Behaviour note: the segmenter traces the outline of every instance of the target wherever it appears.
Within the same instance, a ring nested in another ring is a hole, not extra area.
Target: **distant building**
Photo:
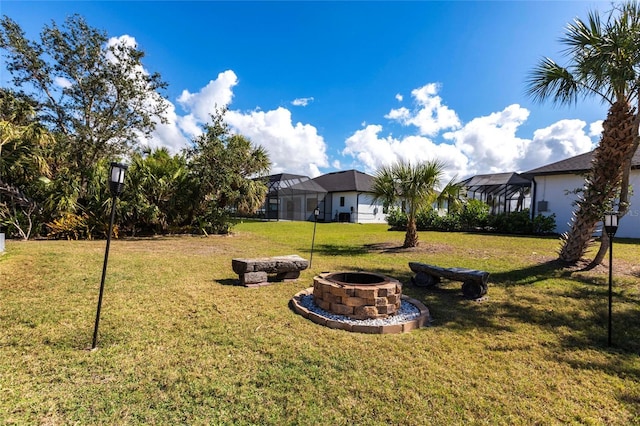
[[[575,202],[578,198],[577,190],[583,189],[584,183],[584,175],[590,170],[593,156],[593,151],[576,156],[528,171],[522,174],[531,177],[533,182],[532,209],[532,215],[542,214],[548,216],[555,213],[556,219],[556,230],[560,233],[567,232],[570,228],[571,218],[576,207]],[[640,238],[640,194],[637,190],[640,186],[640,150],[638,150],[633,157],[629,184],[637,191],[630,191],[630,207],[625,217],[621,220],[616,236],[626,238]]]
[[[382,202],[373,203],[373,195],[372,188],[374,177],[356,170],[349,170],[330,173],[312,179],[328,192],[319,205],[320,211],[319,221],[332,222],[373,223],[386,223],[386,214],[383,210]]]
[[[267,178],[268,193],[263,208],[260,213],[260,217],[271,220],[314,220],[314,211],[317,206],[319,210],[318,222],[382,223],[386,223],[386,215],[381,202],[373,203],[372,184],[375,177],[356,170],[349,170],[326,174],[313,179],[306,176],[285,173],[272,175]]]

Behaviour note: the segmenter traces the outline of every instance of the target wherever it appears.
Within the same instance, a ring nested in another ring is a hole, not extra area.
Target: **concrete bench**
[[[478,299],[487,293],[488,287],[487,283],[488,281],[489,273],[484,271],[461,268],[446,268],[415,262],[409,262],[410,269],[416,274],[412,279],[412,283],[417,286],[430,288],[441,282],[441,278],[457,281],[462,281],[462,291],[465,297],[469,299]]]
[[[275,281],[288,281],[297,279],[301,271],[308,268],[309,262],[297,255],[282,256],[259,258],[238,258],[232,259],[232,269],[239,276],[240,284],[248,287],[252,287],[269,284],[268,278],[268,274],[275,274]]]

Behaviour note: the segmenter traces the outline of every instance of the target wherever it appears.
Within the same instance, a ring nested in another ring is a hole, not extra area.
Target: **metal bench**
[[[485,295],[488,289],[488,281],[489,273],[484,271],[462,268],[444,268],[417,262],[409,262],[410,269],[416,274],[412,279],[412,283],[417,286],[430,288],[441,282],[441,278],[457,281],[462,281],[462,291],[465,297],[469,299],[477,299]]]
[[[308,268],[309,262],[297,255],[282,256],[259,258],[238,258],[232,259],[232,269],[239,277],[240,284],[249,287],[265,285],[269,284],[268,278],[268,274],[275,274],[274,281],[287,281],[296,280],[299,276],[301,271]]]

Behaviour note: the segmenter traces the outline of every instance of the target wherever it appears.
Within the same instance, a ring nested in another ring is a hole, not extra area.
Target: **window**
[[[344,207],[345,205],[345,198],[346,197],[342,196],[340,198],[340,207]]]

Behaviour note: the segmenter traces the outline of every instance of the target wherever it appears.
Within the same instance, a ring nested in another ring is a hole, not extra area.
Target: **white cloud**
[[[376,170],[382,166],[389,165],[400,160],[414,162],[427,161],[436,159],[446,163],[447,167],[443,183],[447,181],[460,172],[466,170],[467,158],[454,146],[447,144],[436,144],[430,139],[423,136],[410,136],[400,139],[389,136],[380,138],[379,133],[383,130],[381,125],[369,125],[357,131],[345,141],[346,148],[342,151],[343,155],[351,155],[363,164],[366,173],[374,174]]]
[[[383,125],[362,123],[362,127],[347,138],[339,157],[328,159],[326,142],[313,125],[293,121],[291,111],[283,107],[267,111],[257,110],[246,112],[229,109],[225,117],[232,130],[248,137],[253,143],[266,149],[272,162],[271,173],[289,172],[314,177],[323,173],[322,169],[330,167],[341,171],[348,156],[355,160],[348,166],[373,174],[380,167],[402,159],[413,162],[437,159],[448,164],[443,183],[456,176],[460,179],[477,174],[522,171],[585,152],[593,148],[592,136],[597,136],[602,130],[602,122],[591,123],[589,133],[585,132],[586,123],[580,120],[562,120],[543,129],[536,130],[531,140],[516,135],[529,116],[528,110],[514,103],[500,111],[461,124],[455,111],[443,105],[438,93],[438,85],[432,83],[411,91],[416,107],[411,110],[405,107],[390,110],[385,117],[418,130],[417,134],[402,136],[385,135]],[[178,101],[185,113],[180,115],[173,104],[168,105],[168,124],[158,124],[149,146],[167,146],[173,153],[189,144],[188,136],[192,138],[202,133],[202,125],[209,121],[216,108],[230,105],[238,79],[233,71],[228,70],[219,74],[204,87],[194,93],[184,90]],[[296,100],[300,106],[314,98],[300,98]],[[397,95],[396,99],[402,102],[402,96]]]
[[[267,111],[254,111],[247,114],[237,111],[228,111],[226,117],[228,123],[241,134],[251,139],[254,144],[263,146],[268,152],[272,165],[271,173],[279,173],[286,172],[306,175],[311,177],[315,177],[321,174],[320,169],[329,165],[326,153],[326,145],[322,136],[318,135],[316,127],[308,124],[293,123],[290,110],[280,107],[275,110]]]
[[[266,149],[272,163],[272,173],[290,172],[314,177],[323,173],[319,169],[329,167],[325,141],[317,132],[316,128],[310,124],[294,123],[290,111],[281,107],[270,111],[255,110],[247,113],[230,109],[226,112],[225,119],[233,131],[248,137],[256,145],[260,145]],[[230,105],[233,98],[233,88],[239,81],[233,71],[229,70],[219,74],[215,80],[211,80],[206,86],[194,93],[184,90],[177,101],[187,114],[178,115],[173,104],[168,108],[168,124],[159,124],[148,146],[167,146],[173,152],[189,145],[189,139],[202,134],[204,124],[210,121],[210,115],[215,113],[215,109]]]
[[[55,85],[64,89],[64,88],[68,88],[72,86],[72,83],[68,79],[63,77],[58,76],[54,78],[54,81]]]
[[[475,118],[456,131],[445,133],[443,137],[454,142],[456,148],[469,159],[468,171],[462,174],[467,176],[475,174],[504,172],[517,170],[520,159],[524,157],[529,141],[516,136],[517,128],[528,119],[529,111],[516,104],[507,107],[502,111],[493,113],[487,116]]]
[[[217,78],[211,81],[199,91],[195,93],[191,93],[185,89],[177,100],[180,105],[194,117],[186,121],[190,123],[195,121],[201,123],[205,123],[209,121],[211,114],[214,114],[217,107],[219,109],[230,104],[233,98],[233,87],[239,83],[236,75],[231,69],[218,74]]]
[[[590,136],[586,134],[584,130],[586,123],[581,120],[573,119],[575,120],[561,120],[545,128],[536,130],[534,133],[533,139],[526,149],[525,153],[519,161],[519,169],[523,171],[529,170],[547,164],[584,153],[594,149],[594,145]]]
[[[591,137],[595,137],[600,138],[603,131],[603,120],[598,120],[598,121],[591,123],[589,127],[589,136]]]
[[[437,96],[439,85],[435,83],[430,83],[422,87],[413,90],[411,94],[414,99],[417,106],[412,112],[404,107],[397,109],[392,109],[385,117],[385,118],[397,121],[406,126],[412,125],[417,127],[421,135],[428,136],[436,136],[440,131],[450,129],[456,129],[460,127],[460,121],[455,112],[442,104],[442,99]]]
[[[400,102],[404,101],[403,100],[403,96],[402,95],[398,93],[398,94],[395,95],[395,99]]]
[[[416,112],[403,108],[393,109],[386,117],[417,127],[421,135],[404,137],[380,136],[384,128],[380,125],[367,125],[353,133],[346,141],[342,154],[351,156],[362,165],[367,173],[374,173],[380,167],[399,160],[412,161],[441,160],[447,164],[446,181],[456,175],[459,179],[478,174],[509,172],[522,172],[546,164],[586,152],[594,148],[590,135],[597,134],[601,129],[601,123],[596,122],[591,125],[589,134],[585,134],[586,123],[580,120],[562,120],[543,129],[536,130],[532,139],[521,138],[516,133],[530,115],[528,110],[516,104],[508,106],[501,111],[473,119],[461,126],[455,111],[446,109],[439,120],[437,111],[441,106],[436,85],[429,84],[413,91],[412,95],[423,108]],[[431,124],[427,125],[428,120],[421,117],[431,116]],[[448,127],[456,130],[443,132]],[[424,132],[427,127],[432,130]],[[438,129],[435,135],[429,136]]]
[[[308,97],[304,98],[298,98],[292,101],[291,104],[295,106],[307,106],[309,103],[314,101],[314,98],[312,97]]]
[[[167,106],[165,117],[167,121],[166,123],[162,123],[156,120],[156,127],[153,132],[150,139],[141,141],[143,144],[153,148],[165,147],[173,154],[177,153],[189,145],[190,141],[189,140],[180,129],[178,122],[182,119],[176,113],[174,104],[164,99],[161,101],[166,102]]]

